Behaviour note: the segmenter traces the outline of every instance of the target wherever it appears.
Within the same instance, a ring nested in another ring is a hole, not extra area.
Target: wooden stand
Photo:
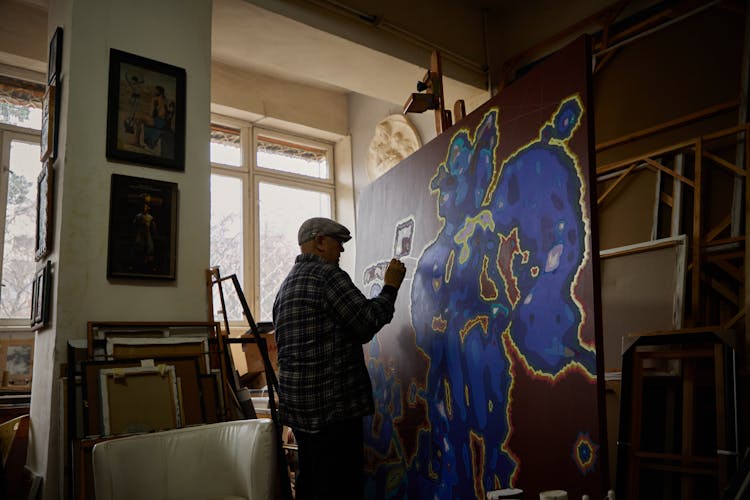
[[[633,343],[624,353],[618,449],[617,498],[718,498],[738,464],[735,397],[734,334],[719,328],[706,327],[631,335],[627,339]]]
[[[417,83],[417,87],[418,93],[412,93],[404,105],[404,114],[413,112],[420,113],[430,109],[434,110],[436,131],[438,135],[444,131],[452,125],[451,111],[445,109],[444,94],[442,80],[442,69],[440,53],[436,50],[432,52],[430,68],[426,73],[422,80]],[[461,112],[461,119],[465,114],[465,110],[463,106],[463,101],[458,101],[462,104],[456,103],[456,110]]]

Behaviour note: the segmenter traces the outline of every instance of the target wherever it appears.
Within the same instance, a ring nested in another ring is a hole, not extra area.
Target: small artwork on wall
[[[176,273],[177,195],[177,184],[169,182],[112,174],[111,189],[107,277],[111,279],[125,279],[132,278],[174,280]]]
[[[48,255],[51,250],[53,227],[52,209],[53,205],[53,171],[49,162],[45,162],[39,175],[37,181],[37,202],[36,233],[35,260],[38,261]]]
[[[185,120],[185,86],[186,74],[184,69],[114,49],[110,49],[110,60],[107,120],[107,158],[116,161],[137,163],[176,170],[184,170]]]
[[[25,337],[17,338],[12,337],[0,339],[0,387],[5,390],[29,391],[31,387],[31,382],[33,367],[34,339]]]
[[[44,267],[37,270],[32,286],[32,305],[30,317],[30,325],[33,330],[38,330],[47,326],[49,319],[49,309],[52,277],[51,268],[51,262],[47,261]]]
[[[57,27],[50,41],[48,57],[48,84],[51,85],[58,80],[58,76],[61,68],[62,52],[63,27]]]
[[[53,82],[47,89],[43,100],[41,133],[40,144],[40,160],[44,161],[48,159],[54,160],[55,156],[55,139],[56,109],[57,87]]]

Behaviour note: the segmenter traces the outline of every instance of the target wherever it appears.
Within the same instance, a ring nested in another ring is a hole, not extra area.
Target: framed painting
[[[112,279],[151,279],[174,280],[176,276],[177,195],[178,191],[176,183],[113,174],[111,184],[107,278]]]
[[[42,114],[42,119],[40,143],[40,161],[46,161],[47,159],[54,160],[55,154],[55,142],[56,136],[55,132],[56,114],[56,93],[57,86],[53,84],[47,87],[43,101]]]
[[[49,161],[44,163],[37,180],[36,227],[35,260],[39,261],[43,258],[48,255],[51,250],[53,227],[52,229],[53,219],[52,213],[53,207],[53,170]]]
[[[135,163],[176,170],[184,170],[185,122],[185,100],[186,74],[184,69],[114,49],[110,49],[110,58],[107,121],[107,137],[106,152],[108,160]]]
[[[44,267],[37,270],[32,286],[32,308],[30,318],[30,325],[33,330],[38,330],[47,326],[49,317],[49,309],[51,285],[51,261],[47,261]]]
[[[57,27],[50,41],[48,59],[48,84],[51,85],[57,81],[61,66],[62,52],[62,45],[63,31],[62,27]]]
[[[0,387],[7,390],[29,391],[31,387],[31,381],[33,369],[34,347],[34,338],[10,338],[0,340]]]

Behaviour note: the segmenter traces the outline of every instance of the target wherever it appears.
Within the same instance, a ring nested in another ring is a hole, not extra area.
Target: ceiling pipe
[[[484,66],[442,46],[413,33],[386,20],[384,16],[375,15],[364,12],[335,0],[307,0],[308,2],[331,11],[341,14],[364,23],[368,25],[382,30],[398,36],[411,44],[431,51],[438,50],[443,58],[448,60],[457,65],[476,74],[480,74],[484,77],[486,72]]]

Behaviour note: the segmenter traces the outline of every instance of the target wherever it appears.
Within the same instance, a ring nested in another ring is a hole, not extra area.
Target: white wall
[[[7,65],[37,71],[46,71],[46,63],[48,47],[45,36],[47,27],[47,11],[41,7],[27,4],[19,0],[0,0],[0,66]]]
[[[219,108],[230,109],[229,113],[239,118],[245,118],[256,123],[260,120],[272,119],[305,126],[315,130],[328,132],[342,136],[348,133],[347,101],[345,92],[320,89],[242,70],[220,63],[213,63],[211,77],[212,90],[211,95],[212,103]]]
[[[51,328],[37,335],[32,392],[30,445],[27,465],[34,473],[44,476],[44,498],[58,498],[60,443],[58,380],[61,364],[65,363],[67,340],[85,338],[87,320],[142,321],[206,320],[208,312],[203,273],[209,262],[209,134],[211,0],[132,0],[125,2],[114,0],[51,0],[49,8],[47,39],[58,25],[64,28],[59,158],[54,165],[56,177],[55,230],[52,259],[54,272]],[[109,48],[115,48],[184,68],[187,74],[185,171],[180,172],[109,162],[105,156],[106,116]],[[176,282],[109,283],[106,273],[110,180],[113,173],[174,182],[178,184],[179,202]]]
[[[401,114],[402,106],[352,92],[349,96],[349,121],[352,140],[352,160],[355,202],[363,188],[370,183],[367,172],[367,156],[369,145],[373,138],[376,124],[391,114]],[[412,113],[405,115],[409,121],[417,130],[423,145],[436,137],[434,111],[428,111],[420,114]]]

